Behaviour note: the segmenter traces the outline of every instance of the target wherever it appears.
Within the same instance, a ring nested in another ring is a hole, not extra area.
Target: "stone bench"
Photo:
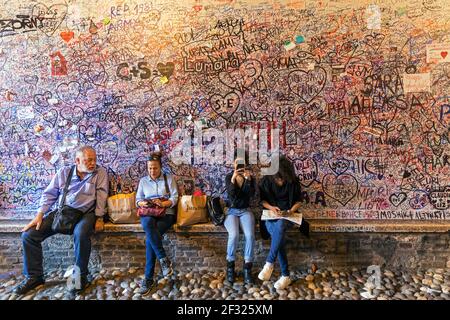
[[[372,232],[395,233],[441,233],[450,231],[450,221],[388,221],[390,220],[380,221],[343,220],[323,219],[309,219],[311,233],[316,233],[329,232],[333,233],[350,232]],[[182,227],[175,224],[170,231],[177,233],[227,233],[225,227],[221,226],[216,226],[211,223],[203,223]],[[143,232],[141,224],[114,224],[108,221],[104,226],[104,232],[112,233],[117,232]],[[287,232],[296,232],[296,226]],[[1,231],[1,223],[0,225],[0,233]]]
[[[310,225],[310,233],[317,233],[329,232],[334,233],[351,232],[404,233],[444,233],[450,231],[450,221],[444,220],[431,221],[391,220],[364,220],[350,219],[346,220],[340,219],[307,219]],[[203,223],[190,226],[182,226],[174,225],[169,232],[182,233],[226,233],[226,229],[222,226],[216,226],[211,223]],[[143,232],[142,226],[139,223],[135,224],[114,224],[106,221],[103,232],[110,233],[135,232]],[[30,220],[0,220],[0,233],[20,233],[22,229]],[[287,232],[296,232],[295,227]]]
[[[359,267],[374,264],[406,268],[428,267],[433,268],[441,268],[450,267],[450,221],[431,221],[385,220],[381,221],[361,220],[308,219],[310,226],[310,238],[306,237],[293,228],[289,230],[286,237],[287,249],[290,265],[306,268],[313,263],[323,266],[338,267]],[[164,237],[164,246],[168,255],[173,259],[179,268],[190,268],[216,270],[225,268],[227,233],[223,226],[214,226],[211,222],[185,227],[174,226]],[[118,224],[106,223],[103,231],[94,235],[92,243],[91,265],[104,268],[117,267],[143,267],[145,263],[145,235],[140,224]],[[0,272],[22,269],[22,250],[20,236],[21,230],[30,220],[0,220]],[[45,262],[46,267],[64,267],[73,264],[73,244],[70,236],[57,235],[43,242]],[[256,228],[255,265],[263,265],[270,247],[270,241],[261,239],[258,227]],[[238,246],[237,266],[242,262],[243,234]]]

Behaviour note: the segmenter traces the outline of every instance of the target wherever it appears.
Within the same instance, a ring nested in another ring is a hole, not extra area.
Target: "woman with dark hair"
[[[284,289],[292,283],[289,275],[288,262],[285,247],[285,231],[292,224],[288,221],[281,218],[284,214],[288,215],[292,212],[296,212],[300,206],[301,191],[299,182],[292,164],[286,157],[281,156],[279,160],[279,170],[274,176],[264,176],[261,180],[259,187],[260,191],[260,197],[264,208],[271,211],[280,217],[280,219],[261,221],[265,226],[271,237],[271,247],[265,264],[258,276],[259,279],[265,281],[269,280],[273,271],[274,263],[277,257],[280,264],[281,272],[281,276],[276,282],[274,286],[277,289]]]
[[[150,216],[141,216],[141,223],[146,235],[146,256],[145,277],[141,285],[140,293],[145,296],[150,293],[155,286],[153,278],[155,266],[156,258],[159,260],[163,276],[169,276],[173,273],[172,264],[167,256],[162,244],[162,237],[167,230],[176,222],[176,213],[175,209],[178,199],[178,194],[176,182],[172,175],[162,173],[161,153],[152,153],[147,162],[148,175],[144,177],[140,180],[136,196],[136,203],[139,208],[145,208],[152,206],[166,208],[164,215],[160,217]]]
[[[254,215],[249,209],[251,196],[255,193],[254,179],[252,177],[249,165],[248,154],[244,156],[237,156],[234,163],[234,170],[226,176],[225,180],[228,196],[228,209],[224,224],[228,232],[227,253],[227,280],[234,283],[235,277],[235,255],[239,239],[239,227],[241,226],[245,237],[244,258],[244,281],[247,285],[253,283],[251,272],[254,256],[255,234],[255,220]]]

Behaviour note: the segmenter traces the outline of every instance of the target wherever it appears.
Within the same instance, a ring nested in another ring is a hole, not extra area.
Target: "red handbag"
[[[157,218],[162,217],[164,216],[166,212],[166,208],[165,207],[161,207],[154,205],[149,206],[151,207],[141,207],[137,208],[137,215],[141,217],[148,216],[159,217]],[[166,175],[165,174],[163,175],[165,184],[166,192],[170,194],[170,190],[169,189]],[[167,200],[167,198],[161,196],[160,200],[163,201]],[[151,204],[151,200],[156,200],[151,198],[150,202]]]
[[[165,207],[158,207],[154,206],[156,207],[138,208],[137,211],[138,216],[142,217],[145,216],[162,217],[165,215],[166,209]]]

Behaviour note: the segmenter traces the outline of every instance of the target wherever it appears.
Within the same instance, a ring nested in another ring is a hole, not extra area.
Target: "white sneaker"
[[[266,262],[263,268],[259,274],[258,277],[260,280],[265,281],[269,280],[273,271],[273,267],[274,268],[272,263]]]
[[[275,282],[274,287],[278,290],[282,290],[284,289],[291,284],[292,281],[291,280],[289,276],[282,276]]]

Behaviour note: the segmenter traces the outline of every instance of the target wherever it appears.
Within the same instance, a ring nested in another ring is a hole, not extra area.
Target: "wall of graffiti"
[[[446,0],[346,1],[327,0],[241,1],[233,0],[161,1],[91,1],[87,0],[29,1],[1,0],[0,30],[0,217],[10,219],[29,218],[34,214],[40,195],[58,168],[72,162],[72,152],[78,144],[89,144],[97,149],[99,162],[109,169],[112,193],[120,185],[122,190],[131,190],[146,173],[145,157],[157,145],[167,153],[174,148],[172,134],[176,128],[192,128],[198,120],[207,128],[279,128],[280,148],[294,163],[303,188],[303,208],[307,217],[341,219],[450,220],[450,10]],[[198,187],[207,193],[224,194],[223,176],[230,171],[230,166],[199,163],[178,165],[166,160],[166,170],[176,175],[182,193]]]

